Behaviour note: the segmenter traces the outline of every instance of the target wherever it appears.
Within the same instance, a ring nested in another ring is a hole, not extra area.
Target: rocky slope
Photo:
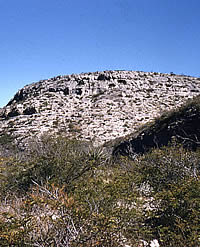
[[[125,156],[134,157],[138,154],[143,154],[153,148],[160,148],[163,146],[167,146],[170,144],[181,144],[185,148],[195,151],[200,145],[200,96],[196,96],[193,100],[189,100],[188,102],[178,109],[170,111],[165,113],[160,117],[149,123],[143,126],[134,133],[130,135],[115,141],[113,149],[113,155],[121,155]]]
[[[49,133],[60,133],[69,136],[74,136],[81,139],[92,141],[97,145],[132,133],[142,125],[152,120],[161,115],[164,111],[173,109],[178,107],[191,98],[200,94],[200,78],[191,77],[183,75],[165,74],[152,72],[124,71],[103,71],[105,72],[84,73],[77,75],[58,76],[47,80],[43,80],[26,86],[17,92],[13,99],[6,106],[0,110],[0,134],[2,137],[6,133],[15,137],[17,143],[24,146],[28,139],[46,132]]]

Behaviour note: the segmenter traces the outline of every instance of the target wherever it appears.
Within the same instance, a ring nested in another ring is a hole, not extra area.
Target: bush
[[[44,137],[41,142],[36,142],[32,147],[31,152],[27,156],[25,160],[17,160],[12,158],[12,162],[8,165],[6,163],[2,166],[8,170],[3,174],[6,181],[3,186],[7,192],[9,190],[21,193],[28,191],[33,184],[33,180],[39,184],[43,184],[48,181],[51,183],[55,183],[65,187],[65,189],[69,191],[73,189],[79,178],[84,177],[87,172],[107,162],[107,158],[100,149],[96,149],[84,143],[60,137],[56,138],[52,137]]]
[[[145,227],[147,227],[155,238],[159,240],[161,246],[189,246],[199,246],[200,242],[200,195],[200,156],[199,152],[193,152],[185,150],[181,146],[177,147],[169,147],[161,149],[156,149],[142,157],[137,164],[137,170],[140,175],[139,186],[146,185],[149,189],[150,187],[148,197],[150,198],[148,207],[145,210],[146,219],[145,222]]]
[[[155,149],[148,153],[144,155],[139,159],[137,164],[138,172],[141,176],[141,183],[148,183],[152,188],[154,192],[158,192],[168,188],[168,185],[176,184],[186,178],[197,178],[200,174],[200,168],[199,164],[200,160],[200,152],[193,152],[185,150],[182,146],[170,146],[172,147],[167,147],[160,149]]]
[[[95,148],[88,144],[60,137],[44,137],[41,142],[36,142],[32,147],[31,152],[26,155],[26,159],[21,160],[11,157],[0,157],[0,189],[1,195],[0,218],[0,245],[5,246],[111,246],[121,246],[128,245],[137,247],[142,244],[142,240],[149,242],[156,238],[163,247],[173,246],[199,246],[200,233],[200,185],[199,181],[200,175],[200,152],[185,151],[181,146],[156,149],[132,161],[125,158],[111,161],[100,148]]]
[[[168,189],[163,191],[156,194],[154,198],[154,204],[157,203],[158,205],[155,210],[150,213],[150,217],[147,221],[150,226],[155,233],[155,234],[159,239],[161,246],[181,246],[186,247],[199,246],[200,244],[200,183],[199,179],[189,178],[191,179],[186,179],[176,184],[169,185]]]
[[[140,240],[139,235],[139,230],[141,226],[141,217],[139,209],[141,202],[138,198],[138,193],[133,186],[131,177],[125,173],[120,174],[120,170],[116,169],[108,174],[103,170],[91,171],[86,180],[83,179],[80,184],[78,184],[73,192],[67,193],[64,188],[57,187],[53,184],[40,185],[36,184],[23,199],[15,198],[8,202],[1,210],[2,220],[1,237],[2,243],[7,243],[25,246],[106,246],[122,246],[126,243],[136,244]],[[12,242],[8,242],[8,238],[12,231],[14,231]],[[12,214],[12,221],[8,224],[10,216]]]

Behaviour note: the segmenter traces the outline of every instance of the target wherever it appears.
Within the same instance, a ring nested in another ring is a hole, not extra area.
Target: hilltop
[[[19,90],[6,106],[0,110],[0,136],[6,135],[15,137],[15,141],[22,146],[26,145],[28,139],[46,133],[58,133],[69,136],[88,141],[92,141],[95,145],[100,145],[104,143],[120,137],[126,136],[136,131],[142,125],[153,120],[162,115],[163,112],[177,108],[200,93],[200,78],[197,78],[183,75],[167,74],[152,72],[130,71],[105,71],[101,72],[87,73],[60,76],[30,84]]]

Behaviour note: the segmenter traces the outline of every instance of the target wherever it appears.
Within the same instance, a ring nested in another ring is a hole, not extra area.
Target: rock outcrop
[[[60,133],[68,136],[72,136],[86,140],[91,140],[97,145],[133,133],[140,126],[160,116],[164,111],[174,109],[180,106],[187,101],[200,93],[200,78],[191,77],[183,75],[166,74],[150,72],[126,71],[103,71],[105,72],[84,73],[77,75],[58,76],[47,80],[43,80],[26,86],[17,92],[13,99],[0,111],[0,135],[6,133],[15,137],[16,142],[21,145],[25,145],[28,139],[46,132],[49,133]]]
[[[128,136],[122,140],[118,140],[114,146],[113,151],[113,156],[119,155],[133,157],[138,154],[143,154],[154,148],[160,148],[164,146],[181,144],[184,147],[191,150],[196,151],[196,149],[200,147],[200,96],[197,97],[178,109],[170,112],[167,112],[157,119],[148,124],[141,127],[141,129],[129,136]]]

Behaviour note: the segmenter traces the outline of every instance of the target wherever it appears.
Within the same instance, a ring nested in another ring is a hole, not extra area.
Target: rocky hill
[[[198,96],[191,100],[190,100],[180,108],[166,112],[160,117],[149,123],[142,126],[135,132],[129,135],[124,138],[120,138],[114,141],[112,151],[114,156],[119,155],[134,157],[138,154],[143,154],[147,152],[153,148],[159,148],[173,144],[181,144],[184,148],[195,151],[200,145],[200,96]]]
[[[6,106],[0,110],[0,246],[100,246],[134,247],[145,246],[157,247],[166,246],[200,246],[199,230],[200,220],[200,153],[198,147],[200,147],[200,79],[182,75],[125,71],[105,71],[78,75],[60,76],[28,85],[18,91]],[[50,136],[51,132],[66,135],[64,136]],[[85,141],[65,138],[65,136],[76,137]],[[92,147],[90,140],[101,147]],[[49,133],[39,139],[44,132]],[[129,156],[127,159],[117,155]]]
[[[14,97],[4,108],[0,109],[0,136],[8,135],[15,137],[16,142],[24,147],[28,139],[46,133],[60,133],[68,136],[72,136],[89,141],[93,141],[95,145],[99,145],[119,137],[125,136],[134,132],[142,125],[160,116],[164,111],[174,109],[180,106],[187,101],[200,93],[200,78],[197,78],[183,75],[167,74],[152,72],[126,71],[106,71],[102,72],[86,73],[60,76],[30,84],[18,91]]]

